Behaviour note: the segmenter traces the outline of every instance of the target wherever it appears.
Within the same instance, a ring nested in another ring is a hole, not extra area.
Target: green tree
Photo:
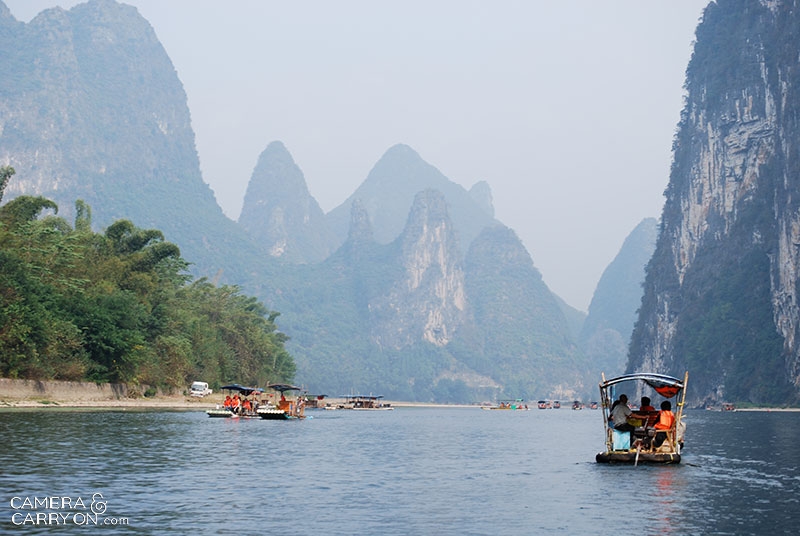
[[[75,229],[57,215],[42,215],[46,209],[57,213],[58,207],[46,198],[22,196],[0,207],[0,374],[6,377],[38,379],[82,379],[157,385],[168,388],[184,388],[189,380],[202,377],[218,385],[223,381],[237,381],[262,385],[269,381],[291,381],[295,373],[294,360],[283,347],[287,339],[274,325],[278,312],[269,311],[255,298],[243,295],[237,287],[217,287],[204,279],[192,283],[178,246],[166,241],[160,230],[140,229],[128,220],[118,220],[100,234],[91,231],[91,208],[81,200],[76,202]]]
[[[9,166],[0,167],[0,202],[2,202],[3,194],[7,184],[10,179],[15,173],[14,167]]]

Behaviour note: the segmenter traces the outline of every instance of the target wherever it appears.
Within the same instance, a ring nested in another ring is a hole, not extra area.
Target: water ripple
[[[594,464],[594,454],[603,447],[601,414],[591,411],[486,412],[475,409],[398,409],[392,412],[316,412],[312,420],[287,422],[210,419],[200,412],[66,411],[0,411],[0,431],[6,448],[0,449],[1,532],[11,528],[11,496],[89,495],[100,491],[108,501],[108,516],[129,518],[130,525],[116,528],[117,533],[142,534],[253,532],[341,535],[364,534],[399,535],[481,535],[632,533],[653,534],[791,534],[800,522],[800,474],[794,448],[800,439],[800,415],[690,412],[684,465],[624,467]],[[54,527],[26,527],[28,533],[50,533]]]

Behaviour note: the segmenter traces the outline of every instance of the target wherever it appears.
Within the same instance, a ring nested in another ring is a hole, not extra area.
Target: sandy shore
[[[141,408],[207,409],[213,407],[224,398],[220,395],[214,395],[201,399],[180,394],[169,394],[156,391],[154,396],[143,396],[144,388],[133,388],[123,384],[96,384],[89,382],[69,382],[22,380],[0,378],[0,408],[46,408],[69,407],[124,408],[122,407]]]

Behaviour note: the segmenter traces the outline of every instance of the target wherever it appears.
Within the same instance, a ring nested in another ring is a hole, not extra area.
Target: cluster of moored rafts
[[[306,397],[299,394],[293,398],[287,398],[286,393],[292,391],[302,392],[302,388],[293,385],[280,383],[268,384],[267,388],[275,392],[275,397],[271,393],[265,398],[265,390],[261,388],[244,386],[237,384],[224,385],[221,389],[229,393],[226,397],[224,405],[206,411],[209,417],[222,418],[259,418],[267,420],[285,420],[305,418]]]
[[[265,389],[234,384],[222,386],[221,390],[229,393],[223,405],[207,410],[208,417],[223,418],[259,418],[267,420],[279,420],[302,419],[306,417],[305,412],[306,408],[320,408],[319,403],[326,395],[310,396],[301,392],[303,388],[288,384],[275,383],[267,385],[267,389],[274,391],[274,394],[265,394]],[[322,409],[334,410],[385,411],[395,409],[388,403],[382,402],[383,395],[343,395],[343,402],[335,406],[325,405]],[[297,391],[296,397],[286,396],[290,391]]]
[[[498,404],[494,405],[482,405],[480,409],[487,410],[521,410],[525,411],[529,410],[527,403],[525,403],[524,399],[518,398],[519,399],[507,400],[501,400]]]

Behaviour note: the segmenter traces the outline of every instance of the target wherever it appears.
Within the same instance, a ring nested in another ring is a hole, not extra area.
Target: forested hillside
[[[254,298],[242,294],[236,287],[214,285],[204,279],[192,281],[186,273],[187,264],[176,245],[166,241],[160,230],[138,228],[129,220],[118,220],[107,227],[102,235],[91,230],[91,208],[82,201],[76,202],[74,227],[57,215],[58,207],[53,201],[41,197],[19,196],[0,207],[0,376],[11,378],[81,380],[141,384],[181,390],[197,377],[214,384],[231,380],[258,383],[292,380],[295,369],[293,359],[284,348],[285,336],[276,331],[275,316]],[[0,203],[3,190],[14,173],[13,167],[0,167]]]

